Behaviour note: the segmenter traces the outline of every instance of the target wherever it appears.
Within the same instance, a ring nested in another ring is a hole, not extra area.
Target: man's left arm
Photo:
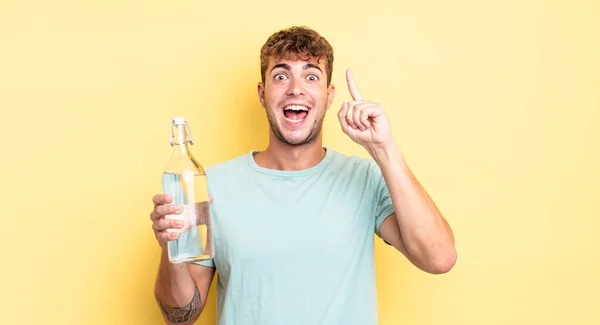
[[[427,193],[410,170],[392,136],[389,121],[383,109],[379,104],[363,100],[354,82],[351,70],[347,70],[346,76],[349,90],[354,100],[350,102],[344,102],[338,114],[342,129],[351,139],[365,148],[373,158],[379,167],[389,191],[395,212],[382,223],[379,230],[380,236],[387,242],[391,244],[406,256],[414,265],[427,272],[436,274],[448,272],[454,265],[457,257],[453,232],[449,225]]]
[[[379,166],[389,191],[395,212],[381,224],[378,234],[385,240],[407,256],[414,265],[427,272],[436,274],[448,272],[454,266],[457,255],[454,245],[455,241],[451,228],[427,193],[410,170],[396,145],[369,152]]]

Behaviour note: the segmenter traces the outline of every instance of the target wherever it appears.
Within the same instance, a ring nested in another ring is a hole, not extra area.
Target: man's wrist
[[[391,162],[398,162],[399,160],[403,161],[402,155],[396,143],[392,139],[392,141],[384,145],[368,148],[367,150],[373,159],[382,167],[387,164]]]

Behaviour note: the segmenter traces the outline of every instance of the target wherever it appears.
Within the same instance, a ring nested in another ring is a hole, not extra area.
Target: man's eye
[[[286,80],[287,78],[288,77],[283,74],[277,74],[275,77],[276,80]]]
[[[315,75],[310,75],[306,78],[310,81],[317,81],[318,79],[319,78]]]

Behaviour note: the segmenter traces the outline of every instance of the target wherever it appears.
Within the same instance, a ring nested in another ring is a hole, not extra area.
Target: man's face
[[[319,135],[325,114],[333,99],[335,90],[333,85],[327,85],[327,78],[324,58],[320,63],[315,59],[310,61],[296,60],[290,60],[270,58],[268,67],[265,73],[265,83],[258,83],[258,91],[261,104],[265,108],[271,129],[275,136],[284,143],[296,146],[312,143]]]

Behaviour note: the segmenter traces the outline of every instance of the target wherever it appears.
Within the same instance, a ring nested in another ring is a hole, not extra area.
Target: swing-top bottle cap
[[[186,121],[184,117],[176,117],[172,119],[172,123],[176,125],[183,125],[187,122]]]

